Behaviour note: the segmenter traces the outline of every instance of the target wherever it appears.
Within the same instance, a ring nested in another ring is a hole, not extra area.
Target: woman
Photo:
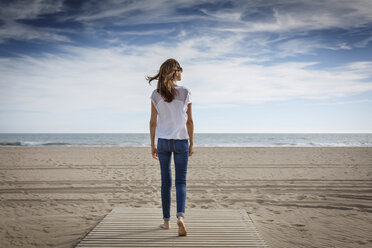
[[[167,59],[161,66],[156,76],[146,78],[151,86],[151,80],[158,80],[157,89],[152,92],[151,97],[151,111],[150,130],[152,155],[154,159],[158,159],[160,163],[161,175],[161,190],[163,217],[164,223],[159,226],[164,229],[170,229],[171,190],[172,186],[171,167],[172,152],[174,156],[175,172],[176,197],[177,203],[177,224],[179,228],[178,235],[186,237],[187,233],[184,221],[186,196],[186,180],[188,161],[188,157],[192,155],[194,151],[193,146],[193,124],[191,108],[191,91],[185,87],[177,85],[177,81],[181,81],[181,75],[183,69],[175,59]],[[155,145],[155,133],[158,138],[157,143],[157,148]]]

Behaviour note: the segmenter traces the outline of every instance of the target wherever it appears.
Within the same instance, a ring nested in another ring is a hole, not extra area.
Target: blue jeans
[[[186,188],[186,179],[188,162],[189,152],[189,148],[188,139],[177,140],[173,139],[168,139],[158,138],[157,149],[158,156],[160,164],[161,174],[161,194],[162,200],[163,220],[170,220],[171,198],[172,178],[171,167],[171,163],[172,151],[174,155],[175,173],[176,196],[177,204],[177,216],[185,216]]]

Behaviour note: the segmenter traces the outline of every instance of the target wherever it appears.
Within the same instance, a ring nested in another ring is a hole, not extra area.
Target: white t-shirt
[[[156,89],[151,94],[150,98],[154,105],[158,113],[157,120],[157,124],[156,131],[155,135],[159,138],[170,139],[189,139],[186,124],[188,118],[187,113],[188,104],[191,103],[191,91],[187,88],[183,86],[175,86],[174,88],[178,93],[173,100],[169,103],[165,101],[162,96],[158,93]]]

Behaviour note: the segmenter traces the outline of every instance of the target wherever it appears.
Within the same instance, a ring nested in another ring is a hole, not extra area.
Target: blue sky
[[[145,76],[155,74],[162,62],[168,58],[176,58],[184,68],[183,79],[179,84],[188,87],[192,93],[195,133],[219,132],[277,133],[356,132],[372,132],[372,1],[367,0],[361,1],[196,1],[191,0],[177,1],[72,1],[0,1],[0,132],[63,133],[103,133],[148,132],[151,103],[149,97],[156,86],[156,82],[150,86],[145,80]]]

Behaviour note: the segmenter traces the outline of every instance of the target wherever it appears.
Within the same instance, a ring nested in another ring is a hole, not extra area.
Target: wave
[[[347,143],[349,144],[341,143],[315,143],[309,142],[311,143],[276,143],[258,144],[260,143],[252,144],[254,143],[248,144],[240,144],[236,143],[236,144],[231,143],[215,144],[210,143],[208,144],[194,144],[195,147],[372,147],[371,143],[365,144],[367,143],[352,143],[354,144]]]
[[[17,146],[32,147],[53,146],[59,146],[80,147],[146,147],[150,146],[146,144],[135,143],[131,142],[132,143],[122,143],[118,144],[108,143],[99,144],[95,143],[78,143],[58,142],[34,142],[26,141],[22,142],[16,141],[18,142],[0,142],[0,147],[3,146]]]
[[[48,143],[42,144],[46,146],[51,145],[71,145],[71,143],[59,142],[50,142],[52,143]]]
[[[195,144],[194,147],[372,147],[372,144],[358,143],[351,144],[339,143],[313,143],[279,143],[259,144],[223,143]],[[50,142],[46,143],[36,142],[0,142],[0,147],[5,146],[16,146],[31,147],[54,146],[58,146],[81,147],[149,147],[149,144],[134,144],[126,143],[128,144],[123,143],[117,144],[91,144],[87,143],[83,144],[75,144],[63,142]]]
[[[0,142],[0,146],[65,146],[72,145],[71,143],[61,142],[46,142],[48,143],[42,142],[30,142],[24,141],[26,142],[15,141],[17,142]]]
[[[0,142],[0,146],[22,146],[22,143],[20,142]]]

